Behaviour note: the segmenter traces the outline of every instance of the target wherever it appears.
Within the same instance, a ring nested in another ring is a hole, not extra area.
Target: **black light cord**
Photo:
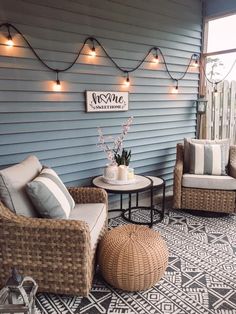
[[[178,78],[173,77],[168,67],[168,65],[165,60],[165,58],[160,48],[156,48],[160,53],[162,57],[163,61],[164,64],[167,72],[171,79],[175,81],[178,81],[183,79],[187,73],[193,59],[197,57],[198,58],[200,57],[196,54],[195,53],[191,55],[190,60],[186,68],[186,69],[180,77]]]
[[[56,72],[57,70],[51,67],[41,59],[41,58],[34,49],[30,43],[25,36],[21,33],[19,29],[18,29],[13,25],[9,23],[4,23],[0,25],[0,27],[4,26],[8,27],[7,28],[10,35],[10,28],[13,28],[17,33],[21,35],[21,36],[27,44],[28,45],[30,49],[38,60],[46,67],[50,70]]]
[[[197,53],[192,54],[189,62],[187,66],[185,71],[183,72],[179,78],[175,78],[172,74],[168,67],[168,63],[166,62],[165,57],[160,48],[155,46],[149,49],[145,56],[143,58],[134,68],[130,69],[123,67],[119,66],[119,64],[112,58],[104,47],[100,42],[100,41],[93,37],[87,37],[84,41],[82,46],[78,52],[75,58],[71,64],[63,69],[58,69],[50,66],[44,61],[42,59],[32,46],[28,40],[18,28],[13,25],[9,23],[1,23],[0,27],[6,27],[8,31],[9,37],[11,37],[10,28],[11,28],[22,37],[32,52],[35,56],[45,67],[54,72],[56,72],[58,81],[58,73],[67,71],[72,68],[77,61],[83,50],[85,46],[88,42],[91,42],[93,50],[95,51],[95,47],[94,42],[102,49],[109,60],[113,63],[116,68],[122,72],[127,76],[131,73],[139,69],[146,60],[149,54],[156,51],[156,57],[158,57],[158,52],[159,52],[163,60],[166,70],[168,74],[171,79],[177,82],[183,79],[187,73],[192,61],[195,59],[199,61],[200,57]]]

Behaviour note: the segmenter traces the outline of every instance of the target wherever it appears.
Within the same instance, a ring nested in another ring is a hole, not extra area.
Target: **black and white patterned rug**
[[[167,314],[181,314],[185,313],[192,314],[236,314],[236,215],[223,215],[211,217],[188,212],[170,210],[163,221],[155,225],[153,229],[160,232],[168,244],[169,252],[169,265],[163,278],[152,288],[144,292],[130,293],[113,288],[105,282],[98,273],[95,277],[92,290],[88,298],[82,298],[75,296],[64,296],[48,294],[37,294],[37,306],[41,313],[58,313],[62,314],[77,313],[89,313],[93,314],[102,313],[125,314],[145,313],[150,314],[154,313]],[[110,219],[110,229],[126,222],[121,217]],[[136,219],[145,219],[146,212],[138,211]]]

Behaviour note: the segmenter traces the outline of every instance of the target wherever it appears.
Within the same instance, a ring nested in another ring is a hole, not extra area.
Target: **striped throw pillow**
[[[65,186],[54,170],[48,168],[44,168],[40,173],[33,181],[29,182],[26,186],[26,191],[28,195],[41,217],[47,218],[60,219],[68,219],[71,211],[74,207],[75,203]]]
[[[224,154],[222,150],[222,145],[218,144],[198,144],[190,143],[189,151],[190,155],[190,173],[202,175],[202,174],[215,175],[220,175],[225,174],[224,164],[222,161]]]
[[[184,141],[184,171],[185,173],[189,173],[190,169],[190,162],[189,157],[190,155],[189,150],[190,148],[189,147],[190,143],[197,144],[220,144],[222,148],[222,174],[227,175],[228,169],[229,155],[229,151],[230,143],[229,139],[214,140],[202,139],[195,139],[185,138]]]

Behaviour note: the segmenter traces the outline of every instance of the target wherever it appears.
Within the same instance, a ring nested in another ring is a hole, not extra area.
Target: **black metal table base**
[[[157,209],[153,207],[154,208],[150,208],[149,206],[137,206],[129,208],[128,208],[122,212],[122,218],[129,222],[136,224],[143,225],[147,225],[150,227],[154,226],[153,225],[153,224],[158,223],[162,221],[164,217],[164,211],[162,210]],[[139,221],[132,219],[132,216],[135,215],[135,211],[139,211],[137,210],[148,210],[150,213],[151,218],[150,221],[146,222],[142,220],[143,221]],[[154,215],[157,215],[158,213],[159,217],[159,218],[154,220]]]
[[[148,225],[151,227],[156,223],[160,222],[164,218],[165,204],[165,183],[164,179],[160,178],[162,183],[157,183],[153,184],[153,181],[151,177],[145,177],[149,179],[150,183],[145,185],[140,188],[129,189],[125,190],[113,189],[111,184],[111,188],[105,188],[108,193],[120,194],[120,209],[112,209],[108,212],[121,212],[121,216],[127,221],[136,224]],[[134,211],[140,209],[144,209],[150,212],[150,222],[142,221],[136,221],[132,219],[132,215]],[[153,192],[158,189],[162,189],[162,207],[160,211],[156,209],[153,203]],[[150,191],[150,206],[139,206],[139,193],[146,191]],[[123,194],[128,195],[128,208],[125,209],[123,206]],[[132,207],[132,195],[136,193],[136,206]],[[97,187],[103,188],[105,187],[101,184],[94,182],[98,177],[93,179],[93,185]],[[157,220],[154,216],[155,213],[161,216]]]
[[[122,211],[122,217],[127,221],[136,224],[144,225],[148,225],[150,227],[154,226],[152,225],[154,224],[162,221],[164,217],[165,205],[165,182],[162,178],[162,184],[151,186],[150,191],[150,206],[139,206],[139,192],[136,193],[136,206],[132,207],[132,202],[131,193],[129,193],[129,204],[128,208]],[[132,212],[139,209],[143,209],[151,211],[150,212],[150,220],[149,222],[141,221],[136,221],[132,219]],[[158,210],[154,207],[153,202],[153,191],[161,188],[162,190],[162,206],[161,210]],[[154,220],[154,214],[155,212],[159,214],[160,218]],[[128,216],[124,215],[128,212]],[[150,178],[149,179],[152,181]]]

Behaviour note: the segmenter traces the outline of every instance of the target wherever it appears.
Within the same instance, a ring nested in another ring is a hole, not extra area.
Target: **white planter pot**
[[[118,174],[118,166],[116,165],[106,165],[104,169],[104,176],[106,179],[113,180],[117,180]]]
[[[118,180],[127,181],[128,179],[128,167],[124,165],[120,165],[118,168]]]

